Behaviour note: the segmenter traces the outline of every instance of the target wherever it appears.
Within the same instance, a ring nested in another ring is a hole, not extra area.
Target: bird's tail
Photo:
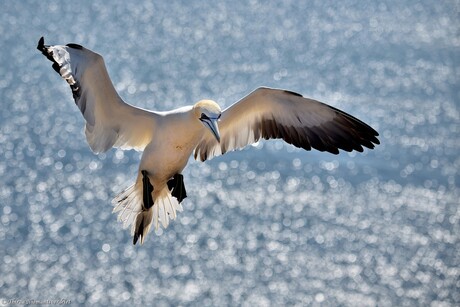
[[[159,230],[160,224],[166,229],[169,224],[169,219],[174,220],[177,215],[177,211],[181,212],[183,209],[180,203],[186,196],[185,187],[183,186],[182,175],[177,175],[160,190],[154,189],[151,185],[147,185],[144,179],[142,183],[138,181],[115,197],[112,202],[114,206],[113,212],[118,214],[118,220],[123,223],[123,228],[127,228],[131,224],[131,234],[133,237],[133,244],[136,244],[139,238],[142,245],[153,223],[155,230]],[[178,197],[179,190],[181,193]],[[145,189],[148,193],[144,193]]]

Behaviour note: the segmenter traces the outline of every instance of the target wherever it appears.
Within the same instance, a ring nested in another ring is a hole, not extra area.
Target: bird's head
[[[202,100],[197,103],[193,106],[194,113],[197,119],[201,121],[203,125],[209,129],[217,140],[220,143],[220,134],[217,121],[220,119],[221,113],[221,109],[219,105],[215,102],[211,100]]]

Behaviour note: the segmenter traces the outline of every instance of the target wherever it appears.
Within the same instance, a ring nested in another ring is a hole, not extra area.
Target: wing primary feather
[[[74,100],[86,121],[85,135],[89,145],[94,153],[104,152],[113,147],[124,149],[130,149],[143,150],[152,140],[156,125],[157,113],[134,107],[124,102],[116,91],[109,76],[102,56],[78,44],[72,43],[65,45],[45,45],[45,41],[43,37],[38,40],[37,48],[46,58],[52,62],[52,67],[70,86]]]
[[[81,45],[74,43],[70,43],[66,45],[68,47],[80,50],[84,49],[83,48]]]
[[[291,91],[287,90],[284,90],[285,94],[286,93],[300,97],[304,97],[302,95],[296,92]]]

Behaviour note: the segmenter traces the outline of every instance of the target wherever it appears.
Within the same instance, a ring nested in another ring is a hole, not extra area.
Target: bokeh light
[[[62,2],[7,1],[1,5],[0,20],[2,47],[0,54],[0,225],[0,305],[11,299],[67,299],[73,303],[103,306],[125,305],[270,306],[342,305],[353,306],[451,306],[460,305],[459,202],[460,134],[459,6],[457,2],[395,1],[285,1],[277,3],[233,0],[204,2],[102,1]],[[34,48],[41,35],[51,44],[81,43],[103,55],[115,86],[125,101],[144,108],[166,110],[210,98],[226,107],[260,85],[285,88],[322,101],[351,113],[379,130],[381,143],[373,152],[332,154],[305,152],[279,141],[262,142],[203,164],[192,161],[183,173],[188,194],[183,211],[168,228],[151,234],[143,246],[133,246],[130,236],[111,213],[111,199],[134,180],[141,154],[137,152],[113,149],[104,154],[94,155],[85,142],[82,118],[72,100],[68,86],[52,70],[48,61]]]

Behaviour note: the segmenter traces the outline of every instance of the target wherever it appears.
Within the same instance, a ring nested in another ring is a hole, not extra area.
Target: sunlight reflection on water
[[[257,2],[161,3],[113,1],[109,4],[88,2],[84,4],[7,2],[0,19],[4,43],[1,53],[0,97],[5,107],[0,110],[0,176],[0,226],[1,258],[0,298],[69,299],[76,304],[118,305],[155,303],[159,305],[322,305],[459,305],[459,168],[458,47],[457,6],[447,3],[432,5],[420,2],[410,5],[396,1],[363,4],[359,2],[283,2],[282,7]],[[143,247],[132,246],[128,231],[122,230],[111,212],[110,199],[135,179],[140,153],[115,150],[97,156],[92,154],[82,134],[83,121],[73,103],[67,85],[54,74],[45,59],[34,49],[37,39],[44,34],[49,43],[77,42],[102,53],[119,94],[137,106],[165,111],[207,97],[227,106],[259,85],[286,88],[332,104],[368,122],[380,132],[381,145],[372,151],[334,156],[316,152],[303,152],[281,142],[264,142],[202,164],[192,161],[184,172],[189,198],[184,202],[184,211],[167,229],[149,237]]]

